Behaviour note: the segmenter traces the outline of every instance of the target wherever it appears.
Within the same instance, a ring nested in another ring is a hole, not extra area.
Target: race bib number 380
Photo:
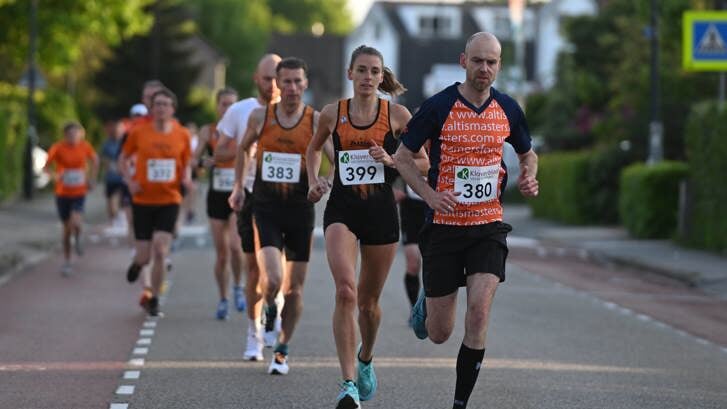
[[[385,182],[384,168],[383,164],[374,160],[370,155],[367,150],[346,150],[339,152],[338,164],[339,176],[343,185],[379,184]]]
[[[477,203],[486,202],[497,198],[500,166],[497,165],[483,167],[471,166],[455,166],[455,192],[461,192],[457,199],[459,203]]]
[[[173,182],[176,176],[176,164],[174,159],[147,159],[147,180],[150,182],[160,183]]]
[[[262,155],[262,180],[266,182],[283,183],[298,183],[300,179],[301,158],[300,154],[285,153],[269,152],[265,151]]]

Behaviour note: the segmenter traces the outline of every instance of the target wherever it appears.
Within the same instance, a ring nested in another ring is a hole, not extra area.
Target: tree
[[[38,1],[38,63],[42,70],[51,77],[63,77],[84,55],[83,48],[90,43],[116,45],[126,38],[145,32],[151,25],[152,19],[142,10],[151,0],[127,0],[123,1],[107,0],[86,1],[68,0]],[[29,4],[28,0],[0,0],[0,61],[0,81],[15,83],[20,77],[26,64],[28,52],[28,18]]]
[[[253,93],[252,75],[256,67],[257,62],[265,50],[270,34],[274,31],[290,33],[295,32],[311,33],[313,23],[322,23],[327,33],[344,34],[352,28],[351,16],[347,13],[346,0],[185,0],[192,10],[202,34],[221,49],[227,56],[230,62],[227,72],[228,84],[234,87],[243,95]]]
[[[186,43],[196,32],[196,27],[187,8],[180,2],[173,0],[160,0],[147,7],[149,13],[154,16],[154,24],[151,31],[146,35],[136,37],[124,42],[114,50],[113,56],[106,62],[104,67],[96,76],[94,81],[97,87],[102,91],[104,98],[97,102],[97,112],[104,117],[125,116],[132,104],[140,102],[141,89],[144,82],[151,79],[159,79],[178,96],[179,104],[177,115],[181,118],[189,118],[199,106],[191,105],[188,99],[192,85],[199,75],[200,67],[190,63],[189,58],[192,52]]]
[[[645,160],[647,152],[650,98],[649,41],[647,34],[650,12],[649,3],[626,0],[610,0],[603,3],[599,15],[578,17],[565,20],[564,31],[572,50],[561,55],[556,84],[547,94],[541,108],[543,122],[532,125],[543,133],[548,144],[555,149],[576,149],[593,144],[612,145],[624,140],[630,141],[635,154]],[[662,93],[661,116],[664,126],[665,158],[684,159],[683,132],[690,105],[704,99],[712,98],[716,92],[716,78],[713,74],[686,72],[681,69],[681,47],[682,13],[688,9],[704,7],[703,1],[678,0],[664,0],[659,3],[660,76]]]

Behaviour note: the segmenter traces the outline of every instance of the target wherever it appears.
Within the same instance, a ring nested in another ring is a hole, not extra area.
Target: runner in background
[[[181,185],[190,183],[191,178],[189,164],[191,158],[190,133],[174,119],[177,103],[176,95],[164,87],[152,96],[152,121],[132,128],[123,146],[120,162],[127,163],[128,156],[137,155],[134,177],[130,177],[128,167],[121,168],[132,195],[136,244],[136,254],[127,271],[127,279],[130,283],[136,281],[144,265],[152,261],[152,297],[147,304],[147,310],[151,316],[159,315],[159,299],[166,269],[164,262],[169,251],[181,200]]]
[[[71,122],[63,127],[63,140],[53,144],[49,150],[44,170],[48,171],[52,164],[56,168],[54,173],[56,204],[59,217],[63,224],[62,238],[64,261],[60,272],[65,276],[70,275],[72,271],[71,260],[71,243],[73,238],[74,247],[78,256],[83,256],[81,233],[82,215],[87,191],[94,188],[99,169],[99,160],[92,146],[84,140],[85,130],[79,123]],[[93,165],[88,167],[89,162]]]
[[[238,228],[247,267],[245,290],[248,307],[248,315],[249,319],[246,342],[246,347],[243,355],[245,360],[263,360],[262,351],[264,347],[262,315],[264,279],[261,275],[256,258],[252,214],[252,193],[256,170],[255,161],[248,156],[249,166],[246,173],[246,179],[242,181],[235,180],[235,184],[242,183],[245,190],[245,201],[240,209],[235,209],[238,213]],[[233,104],[218,123],[216,128],[222,137],[215,150],[214,157],[215,161],[224,162],[232,160],[239,160],[238,154],[248,154],[243,151],[238,153],[239,149],[239,144],[247,128],[249,115],[254,109],[266,106],[272,102],[279,102],[280,92],[276,84],[276,68],[281,58],[274,54],[267,54],[261,58],[252,79],[257,87],[258,96],[244,99]],[[248,150],[253,156],[255,151],[255,144]]]
[[[209,171],[210,181],[207,194],[207,213],[216,253],[216,259],[214,267],[214,274],[217,284],[220,298],[216,310],[216,318],[222,320],[228,317],[228,304],[227,293],[229,286],[228,261],[232,271],[233,285],[232,293],[236,309],[241,312],[245,310],[246,305],[244,292],[241,284],[242,274],[243,254],[239,235],[237,231],[237,216],[230,207],[227,200],[232,189],[234,181],[234,161],[222,162],[215,161],[211,156],[220,139],[220,135],[216,128],[217,122],[201,127],[199,138],[199,144],[195,152],[193,163],[198,163]],[[216,99],[217,120],[221,119],[229,107],[237,101],[238,94],[233,88],[225,88],[217,92]],[[209,155],[205,158],[201,158],[204,153]]]
[[[123,227],[127,222],[126,212],[130,210],[130,196],[121,174],[118,168],[118,159],[121,149],[122,140],[125,129],[122,121],[115,119],[111,119],[104,124],[104,128],[107,138],[100,149],[101,169],[105,182],[105,193],[107,204],[107,213],[109,220],[113,226]]]

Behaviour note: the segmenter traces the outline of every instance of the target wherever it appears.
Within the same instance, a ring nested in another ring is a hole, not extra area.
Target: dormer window
[[[441,37],[450,36],[452,31],[452,21],[450,17],[446,16],[420,16],[419,21],[420,35],[427,37]]]

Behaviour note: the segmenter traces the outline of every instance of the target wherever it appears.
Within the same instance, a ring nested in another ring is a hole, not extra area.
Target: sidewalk
[[[727,298],[727,258],[709,252],[690,249],[678,246],[669,240],[638,240],[630,237],[623,227],[584,226],[568,226],[532,217],[529,207],[525,205],[510,204],[505,206],[505,221],[513,226],[511,246],[537,247],[543,246],[556,249],[556,254],[576,253],[580,256],[646,270],[665,275],[723,298]]]
[[[53,252],[60,251],[61,225],[57,215],[54,197],[51,192],[37,193],[31,201],[20,199],[0,207],[0,285],[10,279],[12,275],[30,266],[37,264]],[[102,184],[92,192],[86,197],[84,220],[86,226],[104,223],[106,219],[105,200]]]

